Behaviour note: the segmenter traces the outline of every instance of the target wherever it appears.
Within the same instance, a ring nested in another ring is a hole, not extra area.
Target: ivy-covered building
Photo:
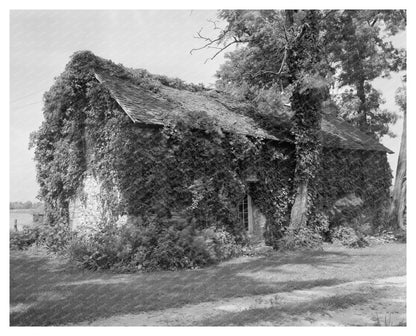
[[[295,147],[290,131],[290,106],[282,104],[281,110],[272,115],[256,110],[251,103],[238,101],[223,93],[162,76],[149,75],[148,71],[129,69],[98,57],[89,52],[79,52],[74,55],[63,73],[45,96],[44,123],[34,137],[39,181],[49,223],[59,223],[73,230],[88,231],[107,224],[121,225],[130,223],[141,226],[156,220],[168,220],[197,228],[222,227],[238,238],[266,239],[272,245],[288,224],[294,197]],[[335,221],[334,204],[347,196],[359,199],[359,212],[352,217],[377,222],[388,196],[392,178],[386,155],[392,152],[372,138],[340,119],[332,112],[326,112],[321,120],[322,166],[310,194],[311,204],[308,226],[319,226],[322,221]]]

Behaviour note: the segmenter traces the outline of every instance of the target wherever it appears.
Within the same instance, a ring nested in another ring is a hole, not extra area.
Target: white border
[[[412,36],[415,28],[413,11],[410,1],[380,1],[366,2],[354,0],[346,2],[322,1],[293,1],[287,2],[267,1],[224,1],[212,0],[208,2],[182,1],[158,1],[144,2],[121,0],[115,1],[74,1],[2,1],[2,6],[0,22],[2,28],[0,33],[2,45],[6,47],[1,54],[2,60],[2,70],[1,93],[3,102],[9,102],[9,52],[5,50],[9,45],[9,10],[39,9],[200,9],[235,8],[295,8],[380,9],[408,9],[408,36]],[[24,329],[15,327],[9,328],[9,277],[4,270],[9,269],[8,237],[4,234],[3,249],[1,255],[3,274],[2,280],[1,323],[4,334],[9,333],[18,334],[22,332],[27,332],[41,335],[61,333],[65,334],[97,332],[101,335],[107,333],[151,333],[156,332],[185,335],[221,333],[251,334],[258,332],[264,335],[274,335],[287,332],[294,333],[325,335],[358,333],[367,335],[374,332],[378,335],[385,335],[392,332],[402,334],[415,334],[412,316],[416,316],[414,306],[414,288],[415,280],[413,264],[414,247],[413,240],[414,235],[413,220],[414,216],[412,207],[408,206],[409,235],[408,252],[408,304],[407,320],[408,327],[391,329],[387,328],[315,328],[291,328],[287,327],[254,329],[250,328],[200,328],[196,329],[192,328],[123,328],[120,332],[118,328],[99,328],[87,329],[83,328],[71,329],[67,327],[63,327],[58,330],[54,328],[38,328]],[[413,204],[413,192],[414,180],[412,174],[415,170],[412,151],[414,140],[414,132],[408,132],[408,204]],[[0,132],[3,157],[9,157],[9,118],[8,105],[1,115],[2,132]],[[9,190],[3,186],[9,186],[9,164],[2,166],[3,191],[2,196],[2,214],[8,214],[8,206]],[[413,65],[412,61],[414,53],[413,44],[409,38],[407,47],[409,56],[408,75],[408,93],[413,92]],[[413,96],[409,93],[408,106],[408,130],[412,131],[416,111]],[[2,225],[8,227],[7,220]]]

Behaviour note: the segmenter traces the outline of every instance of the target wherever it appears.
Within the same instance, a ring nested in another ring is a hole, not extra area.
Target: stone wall
[[[108,195],[103,189],[99,180],[91,173],[84,179],[83,186],[79,191],[74,199],[70,203],[69,208],[70,222],[70,226],[72,230],[82,233],[88,233],[96,230],[100,223],[105,223],[112,220],[117,225],[121,225],[129,221],[139,221],[140,219],[125,215],[114,218],[110,207],[107,203]],[[261,212],[259,208],[254,202],[250,202],[251,208],[252,224],[252,228],[249,233],[250,240],[254,243],[259,243],[264,241],[263,235],[266,222],[266,217]],[[185,218],[179,213],[174,212],[172,219],[179,221],[185,221]]]
[[[77,194],[75,198],[71,201],[69,206],[70,226],[72,230],[80,232],[90,232],[96,229],[100,223],[104,223],[109,220],[114,220],[111,207],[107,205],[107,200],[105,191],[102,190],[100,181],[91,174],[90,174],[84,179],[83,186]],[[127,216],[121,216],[116,219],[116,224],[122,224],[127,220]]]

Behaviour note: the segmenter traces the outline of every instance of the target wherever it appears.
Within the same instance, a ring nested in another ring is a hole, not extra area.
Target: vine
[[[33,136],[39,181],[41,186],[41,196],[47,205],[48,226],[69,234],[68,204],[82,188],[83,179],[89,174],[96,176],[105,191],[112,219],[125,214],[141,218],[143,226],[155,219],[169,219],[178,213],[196,228],[222,227],[230,232],[242,243],[245,239],[245,232],[238,220],[238,204],[252,187],[255,200],[263,210],[267,219],[269,229],[284,225],[288,210],[286,199],[290,189],[291,181],[276,168],[287,165],[290,157],[277,147],[263,141],[232,133],[222,133],[207,115],[194,114],[191,121],[172,121],[170,126],[159,129],[144,129],[134,124],[111,97],[108,91],[94,77],[94,69],[104,69],[119,77],[152,90],[158,91],[158,81],[142,73],[138,76],[122,67],[96,57],[87,51],[73,56],[65,71],[45,96],[44,123]],[[250,186],[246,179],[253,172],[257,173],[263,181],[259,187]],[[204,125],[204,130],[196,130],[191,127],[196,123]],[[64,238],[57,241],[51,241],[51,245],[63,246]],[[293,170],[286,169],[290,177]],[[183,83],[178,84],[183,90]]]
[[[135,72],[99,58],[88,52],[81,52],[74,55],[63,73],[45,96],[44,121],[39,130],[32,135],[31,143],[35,148],[40,195],[46,206],[47,244],[54,250],[64,249],[72,234],[69,225],[69,203],[82,190],[85,177],[91,173],[100,181],[109,214],[107,226],[112,227],[119,216],[126,215],[140,218],[136,225],[154,232],[160,232],[155,222],[163,222],[163,230],[175,230],[171,223],[177,214],[186,221],[177,230],[194,234],[208,228],[224,229],[233,236],[238,243],[244,243],[246,239],[245,231],[238,219],[238,206],[247,191],[266,218],[265,238],[267,244],[277,247],[290,220],[290,210],[294,201],[296,153],[294,145],[289,143],[278,143],[231,133],[222,133],[207,115],[200,113],[187,120],[178,121],[172,120],[169,126],[162,128],[143,128],[133,123],[111,96],[107,89],[95,79],[94,69],[103,69],[122,79],[156,92],[160,86],[160,78],[152,76],[146,72]],[[385,173],[381,179],[375,177],[372,160],[360,161],[354,156],[344,156],[335,150],[323,154],[324,174],[319,170],[310,171],[310,177],[318,179],[323,183],[316,183],[311,198],[316,199],[309,211],[315,213],[327,211],[341,193],[355,190],[365,182],[369,189],[362,196],[368,209],[380,208],[381,200],[385,199],[389,180]],[[205,90],[198,86],[189,87],[179,81],[163,79],[164,83],[183,89]],[[307,172],[308,160],[314,160],[316,152],[307,148],[303,170]],[[379,156],[384,170],[389,168],[383,152]],[[259,181],[255,183],[247,182],[247,177],[253,174],[257,175]],[[350,169],[351,173],[340,177],[341,169]],[[204,130],[191,127],[196,123],[204,125]],[[133,245],[137,252],[141,245],[136,241]],[[191,253],[189,249],[181,249],[182,253]],[[333,162],[326,155],[333,156]]]
[[[336,150],[327,148],[322,152],[322,166],[317,175],[320,183],[316,184],[315,192],[316,198],[314,209],[315,213],[326,213],[329,217],[330,222],[332,226],[340,225],[339,219],[331,215],[330,211],[337,200],[349,194],[353,194],[362,200],[363,204],[357,209],[348,213],[343,213],[343,220],[351,223],[354,219],[358,219],[360,215],[367,217],[365,220],[369,221],[373,229],[381,228],[387,224],[385,216],[386,206],[389,201],[392,176],[391,170],[387,160],[386,154],[383,152],[340,149]]]

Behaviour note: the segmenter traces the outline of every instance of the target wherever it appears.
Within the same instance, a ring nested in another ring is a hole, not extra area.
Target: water
[[[15,210],[10,210],[9,215],[10,213],[10,223],[9,228],[13,230],[14,230],[15,219],[16,221],[17,219],[17,224],[18,230],[22,230],[24,226],[34,226],[33,217],[33,210],[31,209],[13,209]]]

